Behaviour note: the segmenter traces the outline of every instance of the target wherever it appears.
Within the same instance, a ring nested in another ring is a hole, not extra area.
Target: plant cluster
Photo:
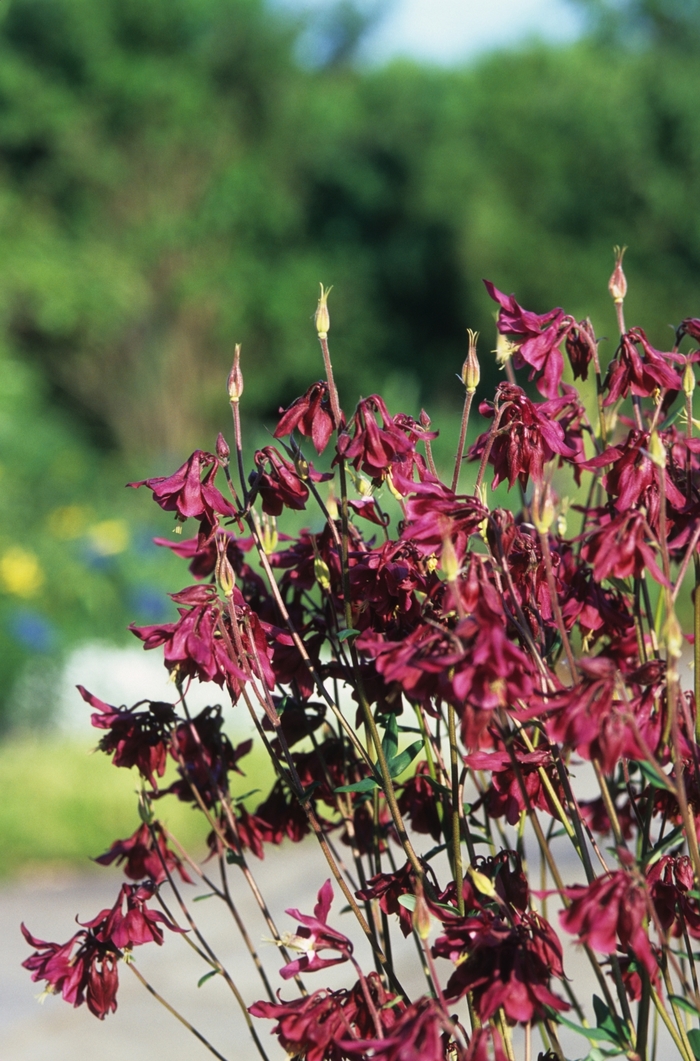
[[[642,329],[624,325],[625,279],[620,252],[609,285],[621,331],[616,353],[603,374],[593,325],[556,309],[539,316],[487,283],[498,308],[498,356],[507,377],[480,407],[487,429],[467,448],[468,420],[481,375],[473,332],[462,371],[464,413],[451,482],[442,481],[433,462],[431,420],[389,411],[380,394],[361,399],[349,417],[341,408],[328,346],[328,292],[322,287],[315,320],[326,374],[282,412],[272,442],[244,461],[240,415],[243,381],[238,347],[227,385],[234,425],[232,449],[220,434],[213,452],[196,451],[174,474],[138,482],[176,522],[199,521],[194,537],[157,540],[188,564],[191,583],[174,594],[176,621],[132,628],[147,650],[161,648],[178,693],[175,702],[113,707],[81,688],[114,766],[139,770],[141,825],[97,860],[122,865],[127,878],[112,909],[103,910],[63,945],[25,936],[35,951],[24,964],[49,990],[103,1018],[115,1008],[120,962],[142,980],[135,949],[177,931],[234,993],[261,1058],[269,1056],[260,1032],[266,1020],[288,1056],[316,1061],[514,1061],[516,1055],[563,1061],[562,1027],[589,1039],[591,1057],[647,1058],[660,1026],[683,1061],[700,1057],[700,993],[695,965],[700,934],[700,752],[696,706],[700,669],[700,594],[695,591],[695,689],[683,688],[685,635],[675,608],[688,573],[700,585],[700,445],[692,410],[698,349],[680,352],[686,337],[700,343],[700,319],[682,320],[671,352],[655,350]],[[329,865],[312,914],[293,909],[295,934],[282,934],[259,892],[260,912],[280,950],[282,987],[276,992],[234,902],[236,886],[255,888],[248,861],[286,838],[293,845],[313,834]],[[277,774],[272,789],[255,808],[231,796],[230,780],[252,747],[249,740],[235,747],[224,730],[224,708],[187,709],[188,688],[193,680],[214,684],[252,718]],[[245,999],[194,920],[185,890],[198,877],[232,915],[261,978],[261,1000]],[[180,846],[156,814],[164,796],[190,802],[207,818],[209,857],[202,866]],[[391,952],[396,933],[414,937],[426,984],[419,998],[405,992]],[[562,932],[576,941],[599,986],[592,1011],[564,967]],[[276,517],[314,502],[322,515],[317,529],[279,535]],[[338,928],[331,903],[338,892],[361,926],[364,951]],[[489,470],[521,495],[518,513],[489,503]],[[568,516],[553,487],[557,468],[575,479],[582,500]],[[564,350],[577,380],[596,382],[589,411],[578,388],[564,382]],[[346,987],[315,986],[321,969],[346,964]],[[577,781],[587,763],[598,794],[586,799]],[[567,883],[561,870],[567,850],[575,856],[577,883]],[[314,469],[309,449],[332,455],[327,471]],[[470,491],[459,492],[465,462],[476,470]],[[540,396],[516,383],[517,372],[527,372]],[[215,1057],[225,1056],[178,1015]]]

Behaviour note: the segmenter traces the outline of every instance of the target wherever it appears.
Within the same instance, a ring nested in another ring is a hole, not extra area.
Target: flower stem
[[[463,453],[471,407],[475,391],[467,391],[465,395],[459,438],[451,487],[453,493],[457,492],[461,467],[463,459]]]

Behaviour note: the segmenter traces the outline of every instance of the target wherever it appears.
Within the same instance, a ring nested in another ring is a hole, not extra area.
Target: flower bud
[[[616,260],[614,269],[609,281],[608,286],[609,291],[615,303],[622,303],[627,293],[627,281],[622,266],[622,261],[627,248],[616,246],[614,252]]]
[[[421,940],[425,941],[429,938],[431,929],[431,918],[429,909],[421,889],[421,893],[416,895],[416,902],[412,916],[412,924],[418,936]]]
[[[687,361],[684,371],[682,382],[683,391],[686,397],[691,397],[696,385],[696,381],[693,369],[691,363]]]
[[[315,315],[315,322],[316,328],[319,338],[326,339],[330,326],[330,321],[327,300],[332,287],[325,289],[322,283],[320,285],[320,295]]]
[[[230,449],[221,431],[218,435],[216,442],[216,454],[219,459],[224,465],[228,464],[230,453]]]
[[[240,360],[241,344],[236,344],[235,348],[233,365],[228,378],[228,393],[230,402],[235,403],[239,402],[242,394],[244,385],[243,378],[240,366]]]
[[[674,611],[671,611],[666,622],[664,632],[664,637],[667,653],[670,658],[677,660],[681,657],[684,641],[683,633],[678,619]]]
[[[261,541],[265,554],[269,556],[274,552],[278,543],[277,518],[263,514]]]
[[[468,354],[462,368],[462,380],[467,393],[474,393],[478,386],[480,381],[480,367],[477,355],[476,346],[479,334],[468,328],[469,343]]]
[[[314,559],[314,576],[316,581],[323,591],[328,591],[331,585],[330,576],[330,570],[326,562],[317,554]]]
[[[235,584],[235,574],[227,555],[225,553],[221,553],[217,562],[216,569],[216,575],[218,583],[225,597],[228,598],[232,596]]]
[[[294,457],[294,462],[295,470],[300,480],[305,481],[309,478],[309,466],[308,462],[303,455],[300,450],[297,450]]]
[[[555,509],[550,490],[546,485],[543,489],[537,487],[533,498],[532,513],[532,519],[538,532],[542,534],[547,534],[555,518]]]
[[[666,468],[666,451],[657,431],[653,430],[651,434],[648,451],[648,456],[656,466],[662,469]]]
[[[482,894],[490,898],[494,898],[497,894],[492,880],[485,874],[475,869],[470,865],[467,871],[476,889]]]
[[[458,577],[460,569],[460,564],[453,544],[450,538],[446,537],[443,541],[443,545],[441,561],[443,571],[448,582],[452,583],[456,581]]]

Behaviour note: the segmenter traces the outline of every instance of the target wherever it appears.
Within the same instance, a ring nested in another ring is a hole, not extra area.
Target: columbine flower
[[[530,477],[536,484],[543,481],[544,465],[557,455],[570,459],[577,458],[578,448],[567,444],[564,429],[556,418],[573,404],[570,396],[533,404],[520,387],[503,382],[497,389],[495,404],[483,401],[479,408],[483,417],[492,418],[497,408],[502,410],[499,426],[489,456],[489,461],[494,467],[493,489],[507,478],[510,488],[518,478],[525,489]],[[487,444],[490,432],[484,432],[468,450],[469,460],[480,459]]]
[[[86,1002],[91,1012],[100,1019],[117,1009],[118,970],[117,962],[121,955],[111,944],[102,944],[90,933],[81,930],[63,945],[44,941],[33,937],[22,923],[21,929],[26,941],[37,950],[21,964],[32,973],[32,981],[45,981],[47,993],[59,994],[76,1008]]]
[[[115,766],[129,768],[136,766],[140,773],[157,790],[156,775],[161,778],[165,771],[167,756],[167,744],[172,726],[176,718],[172,704],[144,701],[148,705],[147,709],[139,710],[140,703],[131,708],[116,708],[101,701],[82,686],[77,687],[84,700],[97,710],[91,717],[93,727],[110,731],[99,741],[99,748],[107,754],[114,753],[112,762]]]
[[[146,486],[152,490],[154,499],[164,510],[176,512],[177,518],[183,522],[189,517],[201,520],[200,538],[202,542],[209,538],[218,525],[218,515],[233,517],[237,511],[214,485],[214,480],[221,462],[215,455],[197,449],[187,461],[170,477],[158,477],[126,484],[135,488]],[[201,478],[202,470],[210,466],[209,471]]]
[[[334,428],[327,383],[323,380],[311,385],[304,395],[298,398],[284,411],[280,409],[281,417],[274,433],[274,438],[281,438],[291,433],[295,428],[304,436],[311,438],[315,448],[319,454],[324,450],[333,432]]]
[[[578,935],[578,942],[586,943],[594,949],[605,954],[616,954],[619,942],[625,950],[629,949],[637,960],[643,964],[653,981],[658,978],[658,966],[650,945],[646,925],[647,905],[643,887],[624,871],[620,870],[595,880],[587,886],[576,886],[565,889],[565,893],[572,902],[568,909],[561,912],[560,921],[565,931]]]
[[[289,979],[302,972],[310,972],[347,961],[352,955],[353,945],[347,937],[326,925],[333,898],[333,889],[329,878],[319,890],[313,916],[304,915],[294,908],[286,910],[287,914],[297,918],[300,924],[295,935],[285,940],[286,946],[302,952],[301,956],[284,966],[279,973],[285,979]],[[324,950],[336,951],[337,956],[332,958],[321,958],[319,952]]]
[[[476,1012],[483,1021],[489,1020],[501,1006],[509,1020],[526,1023],[542,1016],[548,1007],[561,1011],[570,1007],[548,988],[551,975],[563,979],[562,954],[560,942],[550,925],[535,913],[516,915],[513,924],[508,924],[486,910],[478,915],[444,921],[445,934],[436,941],[432,951],[436,956],[447,957],[457,965],[447,985],[446,998],[456,999],[471,991]]]
[[[614,359],[610,363],[604,386],[608,393],[602,404],[609,406],[631,393],[639,397],[650,397],[657,389],[662,390],[680,391],[682,384],[681,378],[675,370],[668,366],[664,359],[665,355],[653,348],[649,343],[643,330],[636,327],[622,337],[621,342]],[[642,347],[642,355],[638,352],[637,346]]]
[[[575,323],[572,318],[564,314],[563,309],[555,308],[542,316],[523,309],[512,296],[506,296],[489,281],[484,280],[485,285],[491,298],[500,305],[497,325],[499,333],[506,336],[517,344],[513,357],[514,366],[519,369],[527,363],[531,368],[530,380],[541,373],[536,383],[540,393],[549,398],[557,397],[563,370],[563,359],[560,348],[561,343]]]
[[[89,921],[79,923],[93,935],[98,942],[105,945],[110,944],[120,950],[152,942],[160,946],[163,942],[162,925],[175,932],[183,932],[161,912],[150,908],[145,904],[155,894],[155,885],[151,882],[145,882],[140,885],[123,885],[113,907],[102,911]]]
[[[130,838],[115,841],[106,853],[94,859],[96,863],[106,866],[116,861],[118,865],[124,864],[124,874],[132,880],[152,879],[157,885],[166,879],[166,868],[171,873],[177,869],[183,881],[193,883],[181,860],[168,846],[159,823],[155,821],[150,829],[144,822]],[[157,838],[154,843],[153,832]]]

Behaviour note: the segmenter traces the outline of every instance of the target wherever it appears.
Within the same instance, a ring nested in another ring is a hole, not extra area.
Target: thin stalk
[[[457,493],[466,437],[471,407],[475,392],[467,390],[465,394],[458,445],[456,455],[451,488],[453,493]]]
[[[210,1051],[220,1061],[228,1061],[225,1057],[214,1048],[209,1041],[154,989],[137,968],[132,959],[127,964],[136,977],[155,999]],[[246,1016],[250,1031],[260,1055],[266,1061],[270,1061],[260,1042],[244,1003],[241,998],[241,1005]]]
[[[538,534],[542,550],[549,593],[557,628],[561,638],[569,666],[572,685],[578,681],[578,670],[564,621],[554,578],[550,548],[547,532],[538,530]]]
[[[455,882],[459,915],[464,916],[465,909],[463,891],[463,868],[461,846],[461,829],[459,767],[456,734],[455,710],[451,702],[448,706],[448,730],[450,749],[452,795],[452,841]]]
[[[657,991],[653,987],[651,996],[658,1014],[665,1025],[684,1061],[695,1061],[692,1051],[687,1047],[678,1033],[671,1020]]]

